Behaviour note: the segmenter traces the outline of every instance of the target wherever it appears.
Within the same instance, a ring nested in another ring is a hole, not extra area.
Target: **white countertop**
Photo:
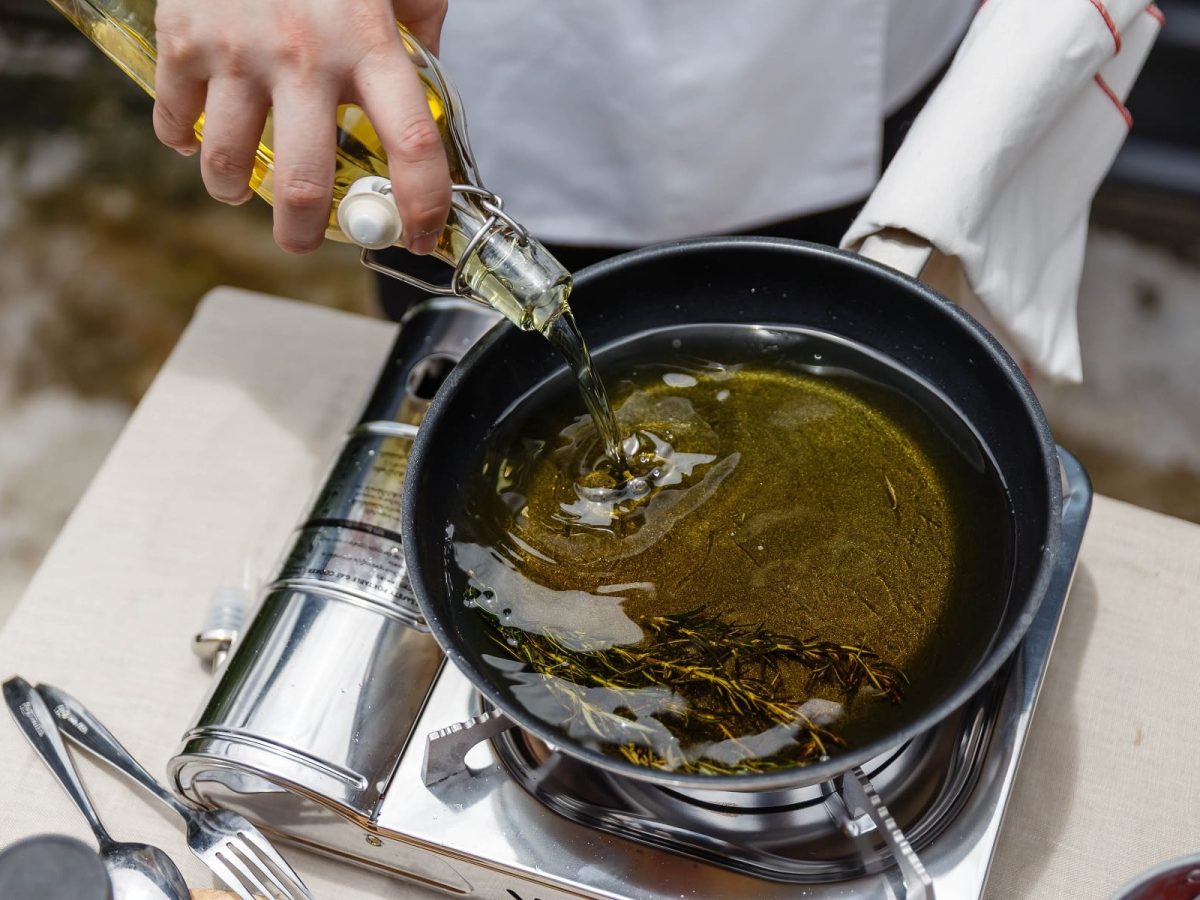
[[[395,335],[395,325],[223,288],[208,296],[0,633],[0,679],[14,673],[62,687],[88,705],[151,771],[161,775],[209,685],[209,676],[188,649],[214,587],[267,579],[348,426],[354,423]],[[1137,873],[1166,859],[1200,851],[1200,527],[1097,496],[1076,576],[989,881],[988,898],[1096,898],[1107,894]],[[84,821],[12,724],[0,723],[0,847],[28,834],[58,831],[92,841]],[[117,839],[157,843],[174,858],[193,887],[212,887],[215,879],[188,851],[176,821],[122,781],[75,754],[87,788]],[[435,897],[414,885],[289,849],[284,851],[319,899]]]

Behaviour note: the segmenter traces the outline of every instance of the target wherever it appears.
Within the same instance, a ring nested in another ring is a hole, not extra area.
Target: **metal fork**
[[[150,775],[91,713],[70,695],[50,685],[40,684],[37,689],[53,713],[60,732],[73,743],[127,775],[180,815],[187,823],[187,843],[192,852],[242,900],[254,900],[251,891],[278,900],[314,900],[299,877],[259,831],[241,815],[228,810],[208,810],[188,803],[171,793]]]

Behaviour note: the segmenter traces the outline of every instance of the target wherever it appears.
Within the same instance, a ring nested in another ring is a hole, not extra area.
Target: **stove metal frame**
[[[903,778],[888,776],[882,757],[867,766],[877,784],[855,769],[822,789],[817,815],[862,846],[861,864],[837,882],[742,864],[693,831],[691,844],[671,837],[672,824],[650,816],[588,804],[544,790],[561,766],[519,766],[502,716],[481,710],[474,688],[454,667],[437,667],[433,638],[412,628],[410,599],[401,590],[393,556],[383,568],[368,562],[362,572],[339,571],[337,584],[318,577],[282,578],[272,585],[169,768],[177,789],[195,801],[237,810],[278,838],[337,858],[391,873],[448,893],[525,900],[576,898],[758,897],[767,900],[803,895],[874,898],[968,898],[981,896],[1070,585],[1093,495],[1086,473],[1074,457],[1060,449],[1064,483],[1063,540],[1047,596],[1018,652],[981,696],[951,717],[957,732],[919,738],[889,755],[922,753],[925,739],[972,763],[948,773],[935,801],[901,831],[885,805],[902,796]],[[429,356],[455,358],[495,319],[472,305],[442,300],[417,309],[400,333],[411,362],[388,373],[355,434],[377,453],[409,438],[404,429],[370,427],[414,404],[376,400],[411,384],[413,368]],[[339,489],[323,492],[297,542],[317,554],[311,573],[348,565],[345,547],[386,549],[397,535],[360,530],[323,532],[320,541],[311,540],[312,520],[325,529],[349,527],[330,503],[350,506],[366,469],[344,454],[329,478]],[[585,769],[573,775],[591,793],[605,776]],[[427,756],[426,744],[443,745],[474,748]],[[306,572],[294,549],[283,575]],[[483,713],[483,731],[462,726]]]

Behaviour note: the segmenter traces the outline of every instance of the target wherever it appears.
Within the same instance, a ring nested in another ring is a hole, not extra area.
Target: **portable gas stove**
[[[598,771],[529,737],[483,703],[465,676],[443,663],[409,590],[397,521],[407,451],[425,407],[452,364],[497,317],[471,304],[438,299],[410,314],[359,425],[352,431],[282,566],[170,766],[178,790],[203,803],[237,810],[286,841],[454,894],[516,900],[712,897],[973,898],[981,895],[1071,581],[1091,502],[1090,482],[1076,459],[1060,449],[1064,484],[1063,541],[1048,594],[1020,649],[983,691],[931,731],[818,787],[758,793],[671,790]]]

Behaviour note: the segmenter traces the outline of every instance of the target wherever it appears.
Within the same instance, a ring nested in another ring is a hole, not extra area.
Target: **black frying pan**
[[[1056,451],[1038,402],[1015,363],[977,322],[925,285],[856,255],[816,245],[778,239],[716,238],[667,245],[629,253],[581,271],[570,301],[582,331],[596,355],[615,340],[666,325],[744,323],[811,328],[843,336],[878,353],[942,395],[975,432],[1009,490],[1013,522],[1009,589],[992,634],[980,635],[957,677],[937,697],[876,739],[806,767],[735,776],[682,774],[631,764],[567,738],[516,703],[500,673],[481,658],[492,650],[481,614],[463,606],[464,579],[451,561],[447,527],[457,519],[469,474],[478,471],[487,430],[511,404],[564,365],[547,341],[506,324],[494,328],[469,351],[441,388],[423,422],[410,457],[405,492],[403,533],[415,537],[406,548],[410,578],[427,622],[450,660],[476,685],[486,699],[527,730],[569,754],[625,776],[672,786],[724,790],[760,790],[813,784],[858,765],[932,727],[980,690],[1015,650],[1042,601],[1059,543],[1061,487]]]

